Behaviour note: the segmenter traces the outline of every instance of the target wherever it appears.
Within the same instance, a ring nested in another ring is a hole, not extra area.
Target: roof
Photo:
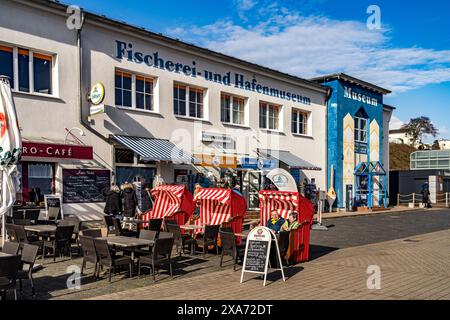
[[[323,83],[335,80],[342,80],[346,81],[350,83],[356,84],[367,89],[377,92],[384,95],[392,93],[391,91],[378,86],[357,78],[348,75],[343,73],[338,73],[334,74],[326,75],[318,77],[316,77],[309,80],[314,81],[319,83]]]
[[[322,170],[322,169],[295,155],[288,151],[269,150],[259,149],[259,151],[263,157],[270,159],[276,159],[288,165],[291,169],[314,170],[318,171]]]
[[[394,129],[392,130],[391,131],[390,129],[389,134],[396,134],[405,133],[409,130],[403,129]]]
[[[396,110],[396,108],[392,106],[387,104],[383,104],[383,108],[388,110],[392,111]]]
[[[156,33],[148,30],[143,27],[134,26],[123,21],[116,20],[103,15],[83,10],[85,17],[85,21],[91,19],[122,30],[128,31],[134,34],[143,36],[169,43],[178,47],[199,52],[215,58],[228,60],[230,62],[238,64],[244,67],[250,68],[276,76],[285,78],[303,85],[315,90],[325,93],[329,92],[330,88],[309,80],[276,70],[253,63],[231,56],[214,51],[172,38],[164,35],[160,33]],[[28,2],[45,6],[46,8],[50,8],[61,11],[65,14],[68,7],[68,5],[56,0],[29,0]]]

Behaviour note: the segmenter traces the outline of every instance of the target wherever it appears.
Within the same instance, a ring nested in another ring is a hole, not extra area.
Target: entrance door
[[[247,198],[247,202],[249,209],[258,209],[259,207],[259,192],[261,189],[261,173],[258,171],[249,171],[245,174],[244,183],[246,189],[247,189],[245,193]]]

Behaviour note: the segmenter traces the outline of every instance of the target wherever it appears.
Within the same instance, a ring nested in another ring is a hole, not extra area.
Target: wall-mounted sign
[[[378,106],[378,99],[370,97],[355,90],[351,88],[344,86],[344,96],[345,98],[353,100],[364,103],[374,106]]]
[[[271,160],[260,158],[256,158],[244,157],[240,159],[240,164],[242,169],[257,170],[270,170],[274,169],[278,167],[278,162],[275,160]]]
[[[218,155],[198,154],[194,154],[193,157],[198,160],[194,162],[195,165],[205,167],[216,167],[223,168],[236,169],[237,167],[237,157],[233,156]]]
[[[25,157],[50,158],[67,159],[89,160],[93,160],[93,148],[89,146],[70,145],[50,144],[46,143],[26,142],[22,142],[22,156]]]
[[[148,66],[194,78],[201,77],[208,81],[221,84],[227,86],[233,86],[239,89],[255,92],[293,102],[306,105],[311,105],[311,99],[303,95],[260,83],[255,76],[250,79],[239,73],[225,72],[218,73],[210,70],[201,70],[197,65],[196,61],[189,60],[189,63],[184,63],[179,61],[169,60],[161,56],[158,51],[143,52],[134,49],[133,44],[116,40],[116,51],[115,55],[118,60],[126,60],[133,63],[144,64]]]
[[[104,191],[110,189],[110,178],[111,174],[109,170],[97,170],[75,169],[63,169],[63,203],[94,203],[105,202]]]
[[[98,106],[96,105],[100,105],[104,100],[105,96],[105,89],[102,83],[101,82],[97,82],[92,88],[89,95],[89,98],[92,104]]]
[[[218,133],[206,132],[202,132],[202,142],[212,142],[226,144],[230,144],[233,142],[232,138],[228,135]]]

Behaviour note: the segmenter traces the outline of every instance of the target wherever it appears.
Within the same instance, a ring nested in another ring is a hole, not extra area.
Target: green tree
[[[432,150],[441,150],[439,143],[438,139],[437,141],[436,139],[433,143],[432,148]]]
[[[438,130],[431,121],[430,118],[422,116],[422,117],[411,119],[410,122],[402,126],[402,129],[406,130],[407,134],[413,139],[413,147],[417,147],[415,146],[418,141],[420,145],[424,144],[422,142],[424,135],[430,135],[434,137],[438,136]]]

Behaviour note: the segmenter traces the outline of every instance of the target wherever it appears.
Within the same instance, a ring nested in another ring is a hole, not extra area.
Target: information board
[[[105,202],[105,198],[104,191],[110,188],[110,170],[97,170],[75,169],[63,169],[63,203],[96,203]]]
[[[241,283],[243,282],[244,274],[245,272],[257,274],[264,274],[264,287],[266,284],[266,280],[268,272],[269,258],[270,249],[272,244],[276,250],[278,260],[284,282],[285,280],[280,253],[276,236],[273,231],[266,227],[255,227],[249,234],[247,238],[242,271],[241,276]]]
[[[60,195],[45,195],[44,198],[46,212],[48,213],[50,207],[55,207],[60,209],[59,212],[57,219],[61,219],[63,216],[62,208],[61,197]]]

